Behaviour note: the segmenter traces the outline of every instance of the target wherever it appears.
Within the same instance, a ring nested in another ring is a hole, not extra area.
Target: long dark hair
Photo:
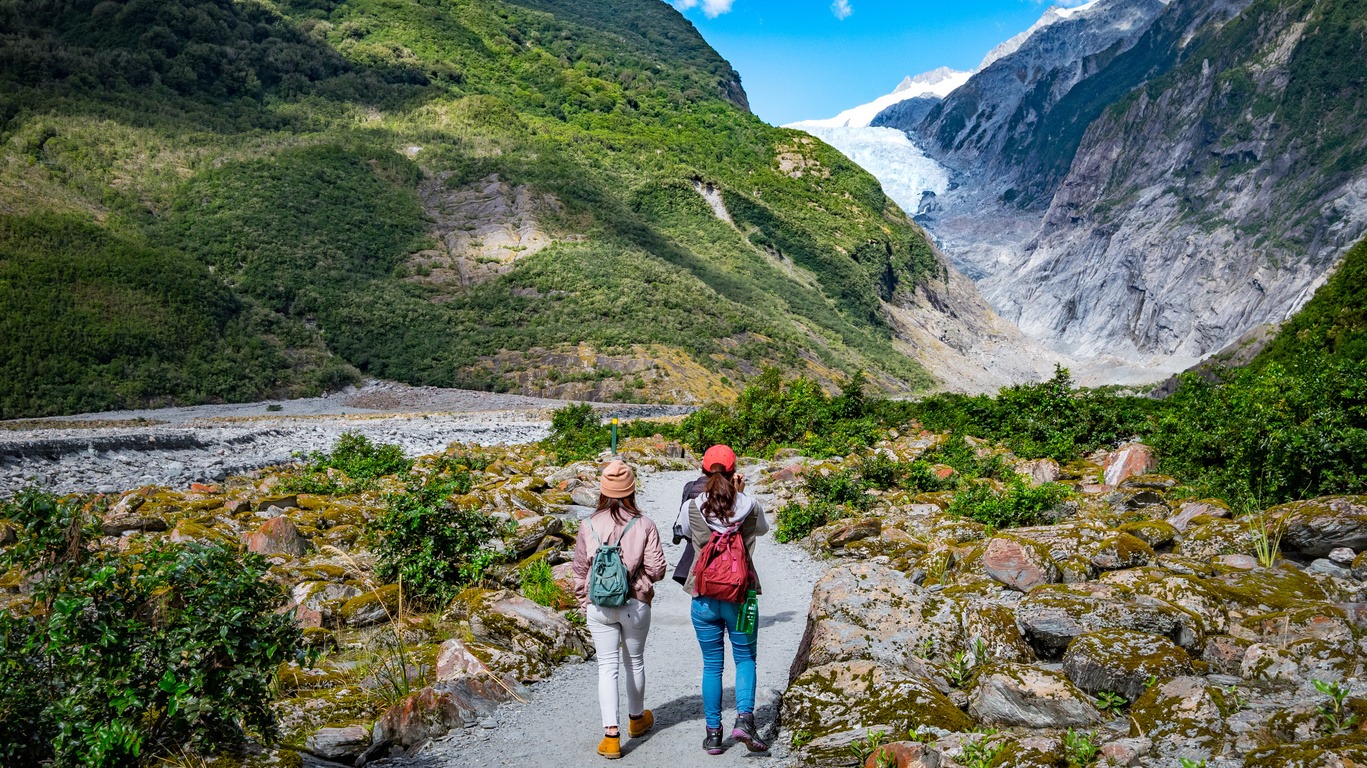
[[[704,469],[707,479],[705,490],[706,498],[702,507],[702,513],[705,519],[720,524],[727,523],[735,504],[737,494],[733,480],[734,472],[725,472],[720,465],[714,465],[711,469]]]
[[[596,508],[596,512],[608,511],[617,523],[622,524],[634,517],[639,517],[642,513],[636,505],[635,492],[623,498],[613,498],[600,494]]]

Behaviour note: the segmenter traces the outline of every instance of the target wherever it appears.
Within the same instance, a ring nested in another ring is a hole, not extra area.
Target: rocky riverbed
[[[398,444],[411,456],[438,453],[454,442],[483,445],[528,443],[543,438],[548,432],[550,413],[565,402],[514,395],[374,383],[324,397],[286,401],[113,412],[19,422],[0,422],[0,499],[32,483],[57,492],[114,492],[145,485],[187,486],[191,483],[217,483],[232,475],[290,462],[298,455],[329,448],[343,432],[357,432],[378,443]],[[684,407],[595,404],[604,416],[632,417],[668,415],[690,411]]]
[[[1034,483],[1058,481],[1075,491],[1055,512],[1056,523],[1000,531],[946,512],[950,493],[881,492],[869,513],[815,529],[806,543],[832,561],[815,588],[803,644],[783,704],[783,724],[809,766],[854,765],[852,745],[878,746],[865,765],[931,768],[1138,766],[1145,768],[1303,768],[1360,765],[1367,759],[1363,662],[1367,652],[1367,497],[1329,497],[1286,504],[1238,519],[1219,501],[1183,498],[1174,478],[1153,475],[1154,453],[1138,444],[1062,466],[1051,460],[1015,461],[1015,470]],[[780,469],[768,480],[771,491],[804,502],[803,474],[831,474],[864,456]],[[870,451],[908,462],[936,446],[944,436],[918,434],[892,438]],[[980,443],[979,452],[1015,460],[1005,450]]]

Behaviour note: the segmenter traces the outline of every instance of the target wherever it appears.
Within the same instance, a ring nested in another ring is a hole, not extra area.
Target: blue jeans
[[[696,597],[692,599],[691,618],[703,656],[702,692],[706,725],[712,729],[721,728],[723,676],[725,664],[725,636],[730,634],[733,660],[736,668],[735,692],[737,714],[753,713],[756,687],[756,637],[734,631],[741,605],[722,602],[712,598]]]

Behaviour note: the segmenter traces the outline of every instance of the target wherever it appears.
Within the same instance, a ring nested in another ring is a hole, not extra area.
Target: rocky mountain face
[[[1362,12],[1328,2],[1257,2],[1228,24],[1189,45],[1177,69],[1129,94],[1091,123],[1035,237],[1026,243],[1009,276],[1001,271],[982,284],[996,306],[1029,333],[1080,353],[1198,357],[1222,347],[1260,323],[1282,321],[1303,303],[1339,256],[1367,230],[1367,155],[1361,126],[1363,65]]]
[[[1138,366],[1138,376],[1178,370],[1235,341],[1258,324],[1280,322],[1304,302],[1342,252],[1367,229],[1363,203],[1366,157],[1362,130],[1362,8],[1344,3],[1217,0],[1165,3],[1154,0],[1102,0],[1060,15],[1056,10],[988,56],[980,72],[937,104],[903,104],[884,111],[872,123],[902,129],[924,152],[951,170],[948,192],[926,197],[917,214],[956,266],[974,279],[993,307],[1031,336],[1066,354],[1104,366]]]

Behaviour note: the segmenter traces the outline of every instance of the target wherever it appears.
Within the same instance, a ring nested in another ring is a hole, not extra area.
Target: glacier
[[[837,127],[800,123],[784,126],[805,131],[834,147],[880,181],[886,194],[911,216],[916,214],[926,193],[942,196],[949,190],[949,176],[947,170],[933,159],[929,157],[900,130],[883,127]]]

